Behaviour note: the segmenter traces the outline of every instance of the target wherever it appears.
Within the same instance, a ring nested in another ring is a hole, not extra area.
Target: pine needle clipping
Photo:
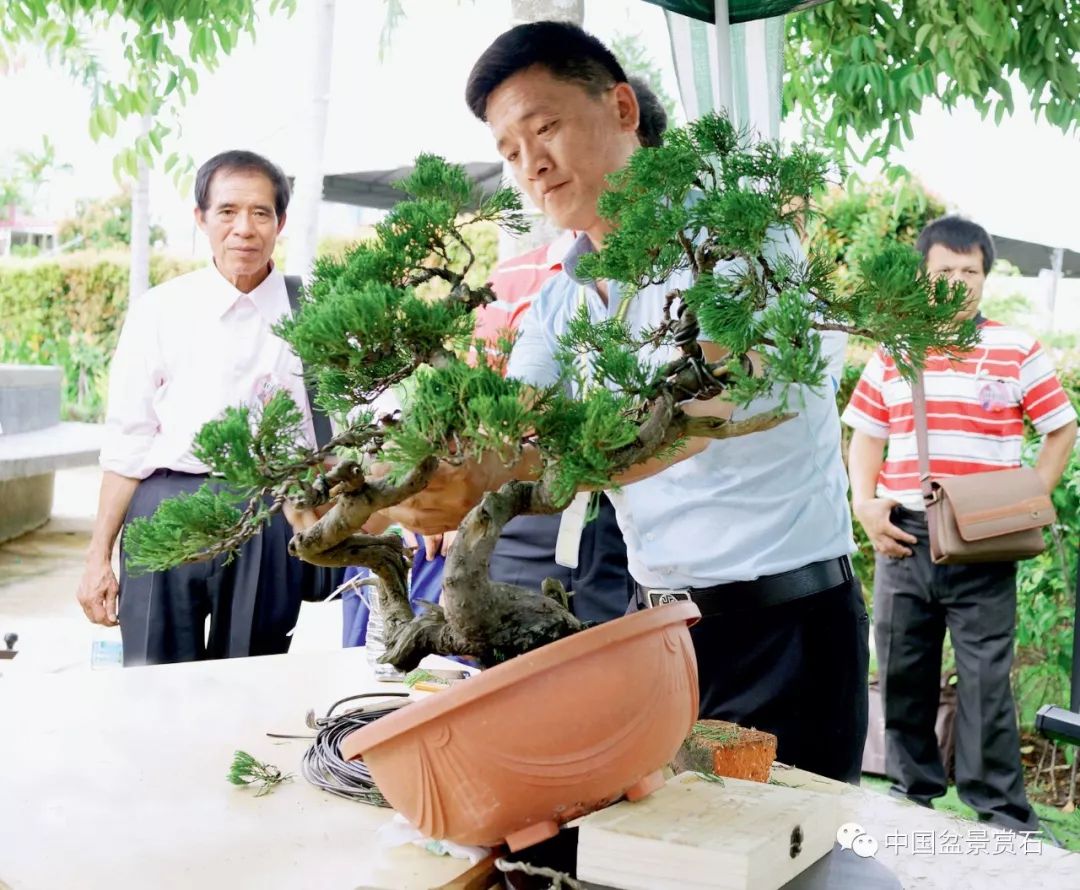
[[[275,787],[283,782],[292,778],[292,774],[283,774],[280,769],[270,764],[261,762],[245,751],[236,750],[227,778],[229,782],[237,786],[246,786],[258,783],[259,788],[255,796],[260,797],[270,793]]]

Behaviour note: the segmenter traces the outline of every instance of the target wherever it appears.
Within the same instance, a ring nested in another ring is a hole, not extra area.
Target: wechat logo
[[[838,829],[836,838],[841,849],[850,850],[857,855],[863,858],[873,858],[879,850],[878,842],[858,824],[849,822],[844,824]]]

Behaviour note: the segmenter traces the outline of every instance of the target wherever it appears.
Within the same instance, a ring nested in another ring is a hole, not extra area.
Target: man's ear
[[[196,205],[194,209],[194,219],[199,228],[205,233],[206,231],[206,223],[204,214],[201,208]]]
[[[636,134],[640,123],[640,109],[636,94],[629,83],[622,82],[615,85],[613,89],[613,95],[619,118],[620,129],[627,132]]]
[[[287,217],[287,213],[283,212],[278,220],[277,230],[277,234],[280,234],[286,223]]]

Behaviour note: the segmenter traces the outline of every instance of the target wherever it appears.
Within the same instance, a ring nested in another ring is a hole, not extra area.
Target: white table
[[[392,811],[341,799],[315,789],[299,776],[260,798],[225,781],[235,749],[242,749],[289,772],[296,772],[309,742],[269,740],[266,731],[310,733],[303,721],[309,707],[321,715],[337,699],[362,692],[402,688],[372,680],[362,649],[130,669],[0,678],[0,882],[15,890],[77,890],[259,888],[376,888],[394,890],[436,887],[469,870],[468,861],[436,856],[412,845],[385,850],[376,840],[375,831],[391,817]]]
[[[297,772],[307,742],[269,740],[266,731],[307,733],[303,717],[310,707],[321,715],[334,700],[365,691],[402,689],[373,681],[362,649],[144,668],[31,676],[14,673],[0,678],[0,884],[16,890],[145,890],[240,888],[373,888],[391,890],[438,887],[468,871],[466,861],[434,856],[414,846],[385,849],[374,832],[391,817],[391,811],[333,797],[296,778],[261,799],[225,781],[234,750],[240,748],[287,771]],[[956,890],[1080,890],[1080,857],[1043,844],[1039,852],[1021,853],[1019,841],[1009,855],[914,851],[912,839],[933,833],[936,844],[950,830],[964,837],[979,826],[796,770],[775,769],[774,781],[840,796],[844,818],[858,823],[882,846],[876,857],[908,887]],[[890,832],[908,837],[908,850],[887,848]]]
[[[875,858],[895,875],[903,887],[921,890],[1080,890],[1080,855],[1053,847],[1049,842],[1020,836],[892,798],[885,794],[841,783],[799,770],[774,766],[772,780],[787,785],[839,796],[842,820],[856,823],[878,842],[879,848]],[[981,850],[981,837],[987,836],[987,849]]]

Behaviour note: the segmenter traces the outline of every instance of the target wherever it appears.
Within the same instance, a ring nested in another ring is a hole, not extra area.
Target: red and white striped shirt
[[[501,262],[493,270],[490,283],[497,300],[475,311],[474,337],[486,343],[489,356],[497,353],[499,339],[515,331],[546,281],[561,270],[563,257],[572,241],[572,233],[568,233],[554,242]]]
[[[937,478],[1014,468],[1020,466],[1025,415],[1040,435],[1054,431],[1076,419],[1076,414],[1051,364],[1038,342],[1030,335],[1012,327],[986,320],[979,325],[980,345],[957,360],[936,354],[928,357],[924,373],[931,474]],[[892,498],[912,510],[924,510],[919,480],[918,456],[910,385],[901,377],[892,359],[879,348],[868,362],[841,419],[849,426],[870,436],[888,440],[887,455],[877,482],[877,496]]]

